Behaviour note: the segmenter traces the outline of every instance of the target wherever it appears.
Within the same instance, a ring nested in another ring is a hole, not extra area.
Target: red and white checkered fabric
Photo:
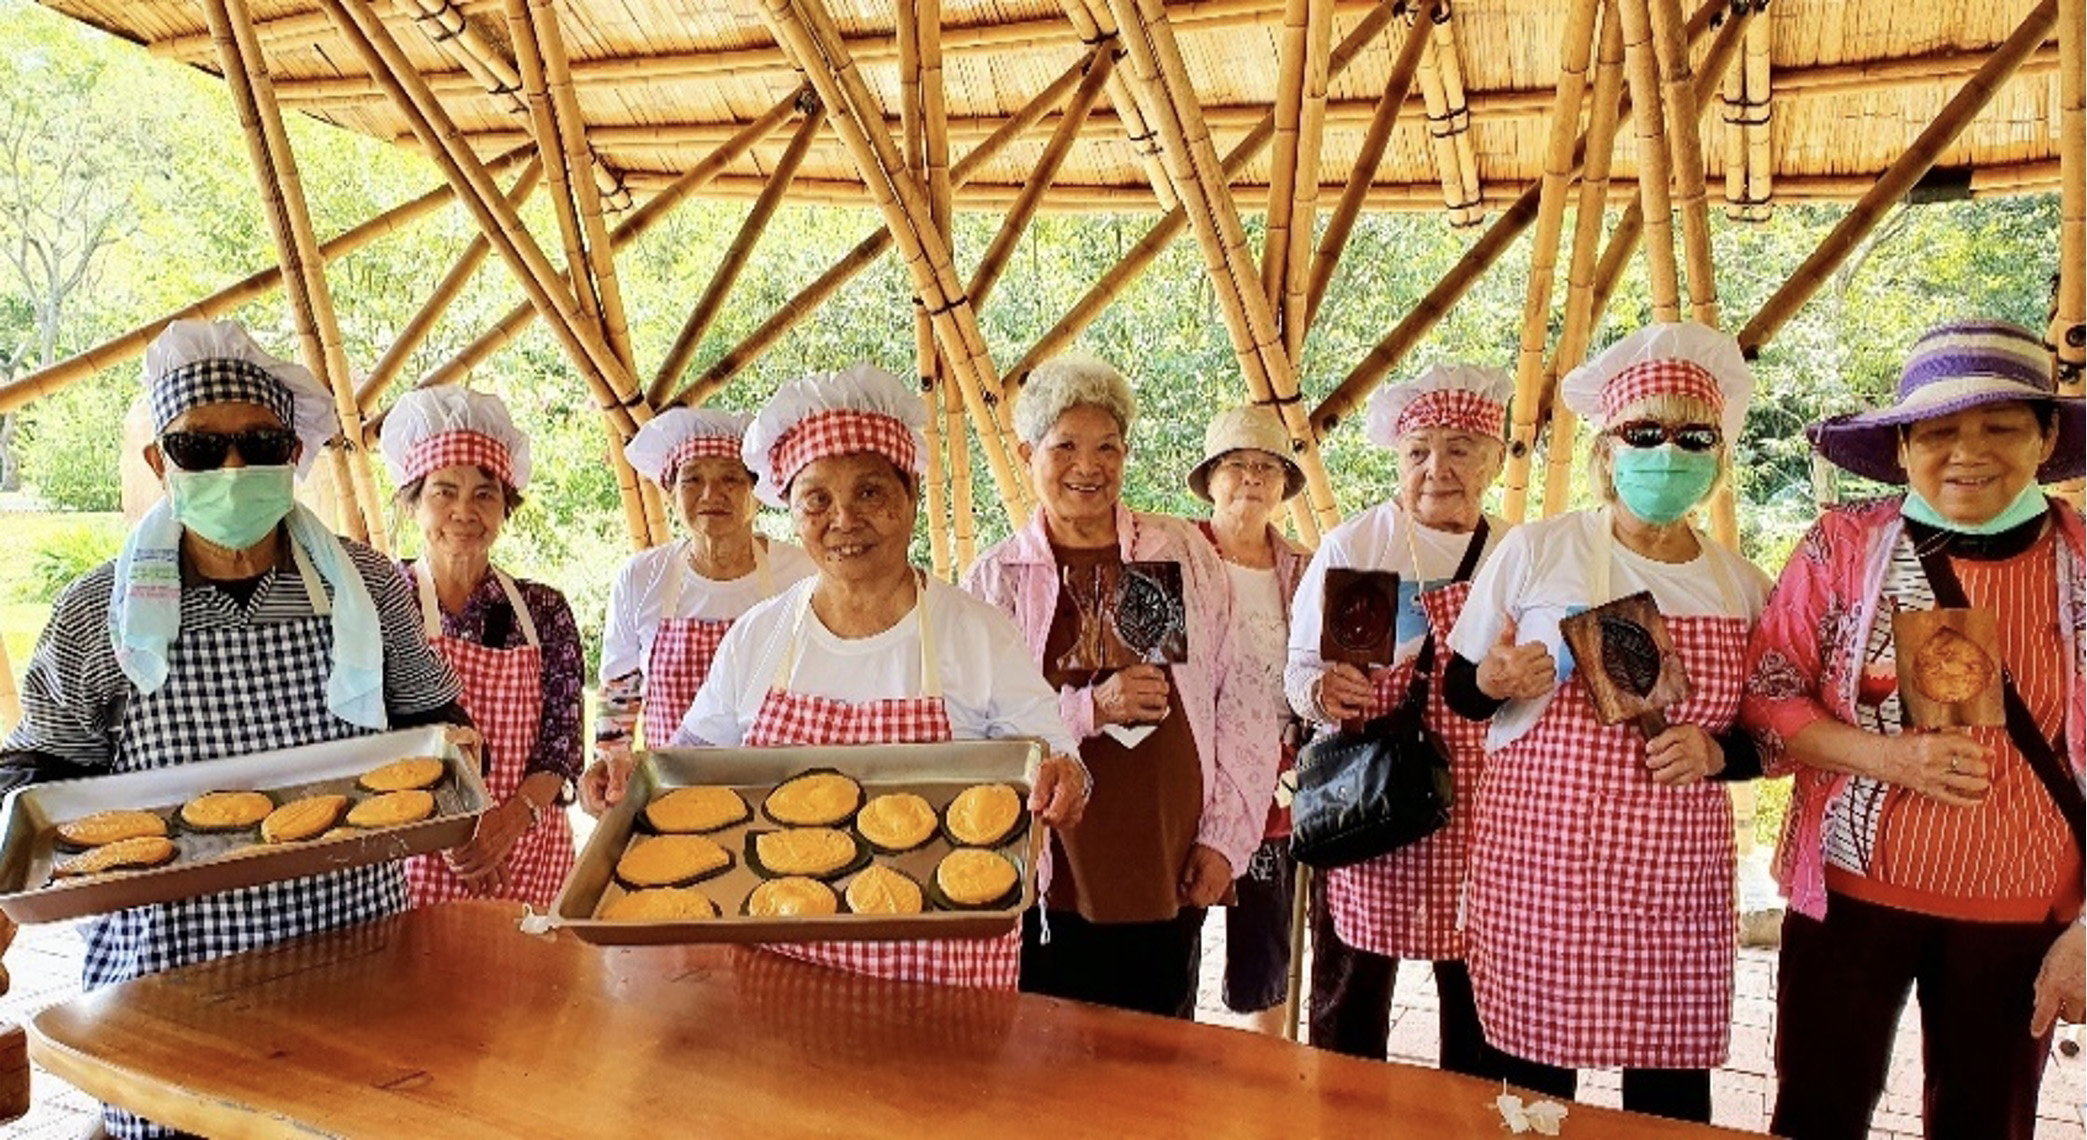
[[[1620,371],[1605,382],[1600,393],[1605,422],[1614,425],[1620,412],[1634,403],[1658,395],[1680,395],[1696,398],[1721,413],[1725,406],[1724,393],[1715,376],[1700,364],[1685,359],[1656,359],[1637,363]]]
[[[456,466],[478,466],[490,471],[508,487],[515,487],[512,456],[507,447],[491,437],[472,431],[453,431],[430,435],[412,446],[404,465],[404,475],[407,482],[422,478],[432,472]]]
[[[1644,744],[1635,726],[1599,724],[1582,683],[1567,681],[1531,731],[1487,759],[1476,797],[1466,954],[1488,1043],[1522,1058],[1573,1068],[1699,1068],[1720,1066],[1728,1057],[1736,930],[1734,837],[1729,800],[1722,784],[1705,781],[1680,789],[1657,786],[1643,766]],[[1667,713],[1670,720],[1721,733],[1732,725],[1741,699],[1749,622],[1725,617],[1670,617],[1665,621],[1692,683],[1692,697]]]
[[[661,468],[662,483],[672,483],[681,465],[691,459],[701,457],[727,458],[737,460],[742,459],[742,441],[736,438],[720,436],[694,436],[684,441],[671,450]]]
[[[503,802],[517,793],[538,739],[543,706],[540,649],[528,646],[507,650],[492,649],[463,639],[444,636],[433,639],[433,646],[455,670],[464,687],[460,702],[484,740],[487,787],[493,802]],[[410,905],[420,906],[466,898],[503,898],[525,902],[541,910],[548,910],[575,862],[575,841],[564,811],[554,807],[516,841],[505,862],[506,882],[490,890],[472,888],[451,873],[439,853],[412,857],[406,865]]]
[[[643,741],[647,749],[667,746],[710,671],[717,649],[733,621],[676,618],[663,620],[655,633],[644,674],[642,713]]]
[[[1437,651],[1424,717],[1450,750],[1455,799],[1447,826],[1416,843],[1363,863],[1333,869],[1327,873],[1327,902],[1342,942],[1364,951],[1395,958],[1436,961],[1462,959],[1465,944],[1459,920],[1469,865],[1474,797],[1484,762],[1485,725],[1456,715],[1444,703],[1444,676],[1451,654],[1443,647],[1471,589],[1469,582],[1455,582],[1418,596],[1436,639]],[[1407,693],[1414,668],[1410,660],[1380,675],[1369,717],[1380,716]]]
[[[1446,428],[1499,438],[1504,433],[1506,410],[1505,405],[1464,389],[1438,389],[1417,395],[1401,410],[1395,424],[1394,435],[1429,428]]]
[[[918,471],[918,456],[911,429],[898,419],[880,414],[843,409],[818,412],[800,421],[779,437],[770,451],[771,486],[779,490],[788,487],[796,474],[815,460],[832,456],[871,452],[887,456],[905,472]]]
[[[941,697],[897,698],[854,704],[775,688],[767,694],[744,741],[750,747],[944,742],[954,737]],[[843,970],[891,979],[1012,990],[1018,985],[1020,958],[1019,926],[996,938],[866,942],[839,942],[773,945],[766,947],[778,953]]]

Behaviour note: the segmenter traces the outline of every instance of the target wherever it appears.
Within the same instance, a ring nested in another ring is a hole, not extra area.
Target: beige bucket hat
[[[1292,457],[1292,439],[1274,409],[1265,406],[1248,405],[1225,410],[1214,417],[1206,431],[1203,460],[1187,475],[1187,485],[1192,492],[1207,502],[1212,500],[1208,490],[1209,475],[1216,462],[1233,451],[1252,450],[1269,453],[1285,466],[1285,480],[1282,498],[1286,500],[1298,494],[1305,485],[1305,475]]]

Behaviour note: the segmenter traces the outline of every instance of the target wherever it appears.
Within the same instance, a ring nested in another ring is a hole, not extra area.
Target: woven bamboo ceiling
[[[1747,41],[1706,124],[1704,152],[1714,198],[1851,199],[1865,191],[2032,8],[2035,0],[1774,0]],[[756,0],[557,0],[554,6],[585,126],[605,186],[617,181],[640,197],[693,166],[802,82],[771,34]],[[1433,35],[1373,181],[1370,208],[1450,210],[1459,223],[1512,199],[1540,175],[1569,5],[1557,0],[1460,0],[1436,9]],[[940,32],[949,144],[957,159],[1085,56],[1078,0],[944,0]],[[372,0],[372,4],[482,158],[510,151],[530,141],[526,100],[512,86],[514,51],[502,0]],[[1275,104],[1280,83],[1285,0],[1195,0],[1166,7],[1219,154],[1238,144]],[[281,105],[358,132],[416,147],[408,125],[324,12],[309,0],[254,0],[252,11]],[[1937,180],[1972,192],[2050,191],[2058,186],[2057,44],[2039,46],[1980,115],[1939,157]],[[1043,202],[1046,209],[1152,208],[1156,201],[1135,135],[1152,133],[1116,98],[1100,99]],[[49,6],[169,57],[215,72],[219,65],[201,8],[190,0],[46,0]],[[1375,36],[1328,85],[1319,177],[1330,198],[1348,178],[1403,37]],[[888,0],[832,0],[827,8],[897,136],[901,101],[897,17]],[[980,165],[955,195],[958,208],[1003,209],[1021,189],[1048,139],[1051,120]],[[812,144],[790,194],[805,201],[868,202],[856,165],[829,126]],[[756,194],[787,143],[786,131],[751,148],[699,193],[739,198]],[[1273,159],[1263,148],[1234,183],[1249,209],[1270,178]],[[1374,6],[1371,0],[1335,0],[1333,43],[1339,43]],[[1617,176],[1634,176],[1636,147],[1628,134],[1617,143]],[[1699,62],[1711,37],[1696,37]]]

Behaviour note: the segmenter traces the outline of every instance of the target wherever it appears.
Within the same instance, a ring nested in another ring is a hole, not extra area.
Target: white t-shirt
[[[1227,563],[1226,569],[1233,596],[1232,618],[1245,680],[1255,690],[1255,699],[1269,709],[1279,723],[1284,717],[1283,664],[1288,631],[1279,579],[1274,568],[1256,569]],[[1242,679],[1236,672],[1228,683]]]
[[[1517,620],[1517,642],[1542,641],[1558,663],[1560,683],[1570,678],[1574,663],[1559,628],[1563,618],[1620,597],[1649,589],[1661,614],[1667,617],[1738,617],[1750,622],[1758,618],[1772,584],[1769,578],[1745,558],[1705,536],[1699,556],[1686,563],[1663,563],[1638,555],[1613,539],[1608,509],[1584,510],[1517,528],[1488,559],[1475,579],[1472,594],[1450,636],[1450,649],[1470,661],[1480,662],[1498,639],[1509,614]],[[1538,721],[1551,699],[1548,693],[1537,699],[1507,702],[1491,719],[1487,748],[1497,750],[1521,736]],[[1609,564],[1607,595],[1596,598],[1601,576],[1598,564],[1606,550]]]
[[[604,631],[599,675],[603,683],[646,668],[657,629],[664,620],[694,618],[709,620],[736,619],[759,602],[816,572],[811,558],[797,546],[757,537],[756,542],[766,542],[767,580],[757,571],[732,580],[718,581],[701,576],[689,566],[686,539],[647,549],[632,556],[620,569],[612,585]],[[662,613],[677,573],[681,586],[672,613]]]
[[[1058,713],[1058,695],[1045,681],[1016,627],[1004,612],[931,577],[925,596],[942,694],[956,739],[1039,736],[1057,753],[1077,754],[1078,746]],[[814,588],[817,580],[806,580],[745,612],[725,635],[710,673],[675,734],[673,745],[741,746],[776,678],[797,627],[798,600]],[[786,686],[793,692],[855,702],[924,696],[919,606],[889,629],[866,638],[844,639],[830,633],[807,603]]]
[[[1310,685],[1328,667],[1320,654],[1327,571],[1334,568],[1396,572],[1400,577],[1396,660],[1405,661],[1418,652],[1428,627],[1417,601],[1418,593],[1444,585],[1452,579],[1473,535],[1429,528],[1414,521],[1388,500],[1363,511],[1326,534],[1302,577],[1294,599],[1284,688],[1292,708],[1307,719],[1319,719],[1311,698]],[[1497,549],[1511,525],[1488,515],[1489,534],[1480,565]]]

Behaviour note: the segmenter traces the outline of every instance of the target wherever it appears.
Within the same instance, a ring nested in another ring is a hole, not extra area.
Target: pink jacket
[[[1188,660],[1170,671],[1186,712],[1202,768],[1204,799],[1197,840],[1227,858],[1235,876],[1243,874],[1261,840],[1276,777],[1278,751],[1268,746],[1280,729],[1269,708],[1260,707],[1226,686],[1236,652],[1230,632],[1231,589],[1221,559],[1192,523],[1166,516],[1133,512],[1118,504],[1116,524],[1124,560],[1174,561],[1182,565],[1189,647]],[[1059,570],[1052,552],[1041,509],[1020,531],[983,553],[965,576],[964,589],[1009,613],[1041,663],[1061,591]],[[1073,736],[1084,739],[1098,734],[1091,688],[1061,688],[1060,711]]]
[[[1904,527],[1898,498],[1850,505],[1827,511],[1792,552],[1752,636],[1748,654],[1749,679],[1741,711],[1742,722],[1762,745],[1764,767],[1771,776],[1795,770],[1792,796],[1775,861],[1776,875],[1797,912],[1819,918],[1825,911],[1823,828],[1831,805],[1847,786],[1851,777],[1796,763],[1783,744],[1816,721],[1829,717],[1854,725],[1863,648],[1869,645],[1878,610],[1886,570]],[[2075,774],[2087,768],[2087,690],[2081,685],[2082,653],[2087,650],[2087,570],[2083,570],[2082,515],[2068,507],[2058,511],[2058,605],[2069,699],[2065,713],[2065,736]]]

